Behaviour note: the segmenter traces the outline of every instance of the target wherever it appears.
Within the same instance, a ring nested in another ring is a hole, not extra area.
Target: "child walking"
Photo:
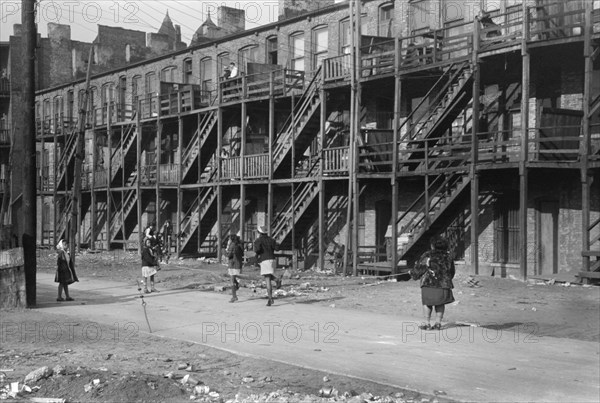
[[[241,275],[243,260],[243,248],[241,244],[241,238],[233,233],[230,237],[229,243],[227,247],[228,263],[228,273],[231,277],[232,285],[232,297],[230,303],[236,302],[238,300],[237,295],[237,291],[239,288],[239,283],[237,277]]]
[[[154,275],[159,271],[158,259],[156,253],[154,249],[155,245],[151,236],[147,236],[144,240],[144,246],[142,249],[142,275],[144,279],[145,284],[144,293],[157,292],[159,291],[154,288]]]

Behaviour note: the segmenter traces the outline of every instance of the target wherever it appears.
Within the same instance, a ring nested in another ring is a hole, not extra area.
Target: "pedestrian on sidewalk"
[[[57,268],[55,276],[55,282],[58,283],[58,294],[57,301],[73,301],[69,294],[68,285],[78,281],[73,262],[68,247],[67,240],[61,239],[56,246],[58,252],[57,261]],[[66,298],[62,298],[63,290]]]
[[[410,272],[411,276],[414,280],[421,280],[421,289],[423,309],[423,313],[425,321],[421,324],[420,328],[424,330],[440,330],[445,310],[445,305],[454,302],[453,292],[452,294],[453,284],[452,280],[455,274],[455,266],[449,248],[449,243],[444,237],[436,237],[431,240],[431,250],[424,253]],[[432,327],[430,323],[432,311],[435,307],[436,321]]]
[[[243,262],[243,256],[244,252],[242,246],[240,237],[232,233],[227,247],[228,265],[228,274],[230,275],[232,284],[232,299],[228,302],[232,303],[237,301],[237,291],[240,286],[237,278],[241,274]]]
[[[268,235],[268,228],[265,226],[259,226],[257,229],[259,236],[254,243],[254,251],[256,254],[257,261],[260,265],[261,271],[260,270],[261,275],[265,277],[267,289],[268,299],[267,307],[273,305],[272,288],[272,280],[275,280],[277,284],[277,288],[280,288],[281,284],[281,279],[276,277],[275,273],[277,266],[277,261],[275,255],[275,251],[279,249],[279,247],[274,239]]]
[[[155,275],[160,269],[158,261],[158,256],[155,249],[155,240],[153,231],[151,228],[147,230],[141,257],[142,261],[142,275],[144,278],[144,293],[158,292],[154,285]]]

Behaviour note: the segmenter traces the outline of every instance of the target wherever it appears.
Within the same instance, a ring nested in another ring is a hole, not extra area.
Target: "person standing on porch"
[[[275,251],[279,249],[279,247],[274,239],[268,235],[268,228],[265,226],[259,226],[257,230],[259,234],[259,236],[254,243],[254,252],[256,253],[256,257],[261,269],[260,274],[265,277],[267,289],[268,299],[267,306],[271,306],[273,304],[272,289],[272,280],[276,280],[278,289],[280,286],[280,281],[275,276],[275,271],[277,267],[277,261],[275,255]]]

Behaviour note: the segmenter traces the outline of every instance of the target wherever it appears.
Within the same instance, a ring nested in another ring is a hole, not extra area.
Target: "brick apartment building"
[[[173,247],[178,255],[220,256],[227,234],[240,233],[244,241],[254,240],[256,227],[265,224],[295,264],[326,269],[342,244],[351,252],[352,271],[399,272],[427,249],[430,236],[444,234],[451,240],[456,260],[472,273],[521,277],[569,272],[595,278],[600,267],[600,49],[600,2],[579,0],[470,0],[447,2],[440,0],[364,0],[352,19],[349,3],[282,1],[279,21],[249,30],[223,31],[224,37],[211,36],[220,28],[209,19],[199,28],[193,44],[185,49],[175,42],[168,53],[140,60],[138,45],[119,43],[113,57],[129,64],[94,74],[89,92],[83,177],[73,178],[77,107],[86,91],[74,68],[71,77],[49,77],[57,81],[38,92],[36,112],[39,156],[38,243],[52,246],[76,224],[80,247],[99,249],[138,249],[145,225],[171,220],[177,235]],[[84,189],[80,206],[71,205],[71,186],[80,178]],[[233,60],[240,70],[234,78],[222,79],[221,72]],[[67,28],[56,28],[49,42],[68,37]],[[79,208],[80,223],[69,223],[71,208]]]

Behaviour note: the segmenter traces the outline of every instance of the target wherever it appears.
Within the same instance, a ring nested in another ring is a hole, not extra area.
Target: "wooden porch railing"
[[[232,157],[228,158],[221,158],[221,179],[239,179],[241,176],[241,163],[242,165],[241,157]]]
[[[269,170],[270,166],[269,161],[269,153],[265,154],[260,154],[245,156],[244,159],[244,178],[265,178],[269,176]]]
[[[349,149],[348,145],[343,147],[339,147],[324,149],[323,152],[323,173],[326,175],[330,175],[347,174],[349,167],[348,163],[349,153]]]
[[[179,164],[161,164],[159,167],[159,183],[164,184],[178,184],[178,170]]]

